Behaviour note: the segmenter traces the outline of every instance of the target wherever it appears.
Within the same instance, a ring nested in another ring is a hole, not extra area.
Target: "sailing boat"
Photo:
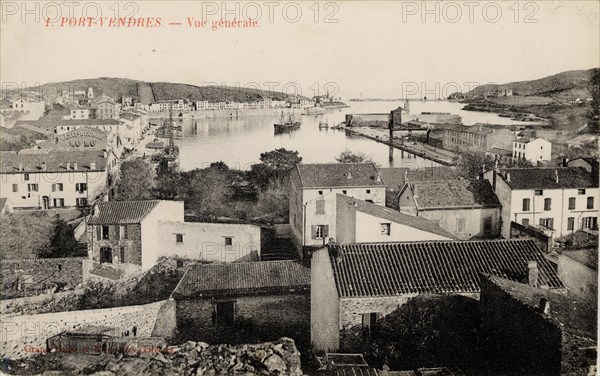
[[[172,109],[170,109],[169,114],[169,120],[168,124],[165,124],[164,127],[167,133],[168,141],[168,145],[163,149],[162,158],[163,160],[172,161],[176,160],[179,154],[179,148],[175,145],[174,141],[173,132],[173,124]]]
[[[275,133],[278,133],[289,132],[293,130],[299,129],[301,125],[301,122],[297,121],[292,118],[292,115],[288,115],[288,119],[286,121],[284,115],[282,111],[280,122],[279,123],[275,123],[274,126]]]

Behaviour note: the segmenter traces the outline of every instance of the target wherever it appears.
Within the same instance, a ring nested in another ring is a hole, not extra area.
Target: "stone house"
[[[224,336],[237,330],[252,330],[276,338],[297,331],[308,333],[310,320],[310,269],[294,261],[266,261],[264,262],[253,262],[198,264],[189,266],[172,295],[177,304],[177,325],[180,330],[184,329],[191,337],[227,340]]]
[[[493,238],[498,237],[500,230],[500,221],[501,205],[489,182],[485,180],[441,180],[439,181],[410,181],[406,183],[397,198],[400,212],[411,215],[431,221],[461,240],[467,240],[473,238]]]
[[[482,125],[475,125],[470,127],[466,127],[461,125],[457,125],[444,128],[443,143],[443,148],[450,150],[467,150],[484,152],[494,147],[502,149],[512,149],[512,144],[516,137],[514,133],[507,129],[499,129],[491,127],[485,127]]]
[[[289,220],[294,240],[298,248],[299,253],[307,249],[315,249],[325,244],[335,223],[335,206],[337,193],[345,195],[380,205],[385,205],[385,186],[379,176],[377,169],[373,163],[327,163],[323,164],[298,164],[290,173]]]
[[[515,281],[527,281],[531,278],[541,285],[551,288],[564,288],[554,269],[532,240],[483,240],[479,241],[443,241],[384,243],[360,243],[325,247],[314,253],[311,262],[311,343],[316,350],[335,351],[349,348],[354,340],[353,333],[357,329],[367,333],[381,317],[387,315],[417,295],[426,294],[458,294],[478,299],[480,292],[480,273],[493,273]]]
[[[595,298],[590,302],[531,283],[523,283],[496,276],[486,275],[481,277],[481,295],[480,299],[482,348],[489,370],[501,374],[554,375],[589,375],[596,374],[595,367],[597,354],[597,303]]]
[[[511,222],[516,222],[524,226],[535,226],[552,231],[554,237],[562,237],[578,230],[598,228],[599,198],[598,179],[581,167],[539,167],[535,168],[511,168],[500,171],[490,170],[483,175],[490,182],[502,206],[502,218],[501,235],[506,238],[510,237]]]

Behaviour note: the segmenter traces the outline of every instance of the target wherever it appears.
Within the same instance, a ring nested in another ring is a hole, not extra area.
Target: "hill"
[[[286,93],[227,86],[199,86],[181,83],[159,82],[149,82],[120,78],[101,77],[92,79],[81,79],[69,81],[49,83],[25,89],[27,91],[35,91],[41,93],[45,100],[51,100],[62,92],[86,91],[91,87],[94,92],[94,96],[107,95],[115,99],[126,97],[132,97],[143,103],[150,103],[165,100],[174,99],[205,100],[211,102],[231,101],[240,102],[251,102],[269,98],[276,100],[283,100],[289,97]],[[14,93],[6,92],[9,96]]]
[[[467,98],[482,97],[486,93],[489,95],[495,92],[508,90],[512,90],[514,96],[526,96],[545,97],[560,101],[573,98],[579,98],[583,99],[591,97],[590,86],[589,86],[594,69],[587,70],[576,70],[564,72],[535,80],[521,81],[504,84],[489,84],[478,86],[466,94]]]

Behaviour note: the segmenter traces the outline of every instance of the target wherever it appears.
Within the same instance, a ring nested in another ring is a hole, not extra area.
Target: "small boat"
[[[327,120],[324,122],[319,122],[319,129],[328,129],[329,127],[328,121]]]
[[[289,132],[300,128],[301,124],[301,122],[293,120],[291,115],[289,115],[287,120],[284,121],[284,116],[282,112],[282,117],[280,122],[279,123],[275,123],[274,126],[275,133],[278,133]]]

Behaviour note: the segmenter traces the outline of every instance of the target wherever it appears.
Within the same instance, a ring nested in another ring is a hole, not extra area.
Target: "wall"
[[[512,192],[510,188],[500,175],[491,170],[484,174],[484,178],[489,181],[502,206],[500,220],[501,236],[506,239],[510,238],[511,209],[512,202]],[[494,182],[494,174],[496,174],[495,181],[495,185]]]
[[[568,289],[570,293],[577,297],[584,299],[590,299],[590,297],[596,297],[598,293],[598,271],[591,268],[563,254],[558,254],[558,275],[561,280]]]
[[[449,232],[461,240],[467,240],[476,237],[494,238],[498,236],[500,231],[500,208],[488,208],[484,209],[478,208],[473,209],[430,210],[423,210],[419,212],[418,216],[438,224],[442,228]],[[465,221],[465,232],[459,233],[457,230],[457,220],[462,217]],[[491,231],[487,234],[484,233],[484,223],[486,218],[490,219]]]
[[[157,205],[141,222],[142,250],[142,272],[149,269],[156,264],[156,262],[161,255],[159,247],[158,221],[167,221],[184,222],[184,205],[183,201],[160,201]]]
[[[311,266],[311,343],[316,350],[333,351],[339,349],[339,298],[336,287],[328,251],[326,247],[312,254]]]
[[[174,301],[170,300],[163,301],[139,306],[131,306],[105,309],[51,313],[45,314],[2,317],[2,328],[0,340],[2,352],[2,357],[15,359],[36,354],[26,350],[26,346],[35,349],[46,349],[46,339],[61,332],[90,325],[116,327],[120,331],[130,330],[137,325],[137,335],[141,337],[155,336],[159,334],[169,338],[173,333],[167,333],[160,328],[155,328],[157,321],[168,327],[174,327],[175,318]]]
[[[538,161],[547,161],[551,160],[551,143],[545,140],[539,138],[525,144],[525,158],[535,164]]]
[[[354,242],[378,242],[401,241],[447,240],[450,238],[418,229],[413,227],[388,220],[357,211],[356,214],[356,238]],[[391,223],[390,235],[381,234],[381,223]]]
[[[261,230],[259,226],[240,224],[204,223],[190,222],[174,222],[158,221],[158,228],[159,235],[158,244],[161,256],[175,256],[184,258],[220,262],[231,262],[248,255],[253,251],[261,252]],[[176,234],[183,234],[183,243],[176,243]],[[225,237],[232,237],[232,246],[225,246]]]
[[[87,202],[91,203],[99,194],[104,192],[106,188],[107,176],[106,170],[102,171],[85,171],[57,172],[29,172],[29,180],[25,180],[23,172],[13,173],[2,173],[0,189],[2,196],[11,200],[13,204],[14,208],[43,208],[43,197],[48,195],[50,207],[54,207],[53,198],[64,198],[64,207],[76,207],[76,198],[87,198]],[[82,192],[76,191],[76,183],[87,183],[87,191]],[[63,191],[52,191],[52,185],[56,183],[63,183]],[[28,192],[28,185],[33,183],[38,184],[38,192]],[[18,185],[18,192],[13,192],[13,183]]]
[[[121,225],[119,240],[115,238],[115,225],[109,225],[109,239],[97,239],[97,228],[103,225],[87,226],[88,242],[88,254],[90,259],[96,262],[100,262],[100,248],[105,247],[111,248],[113,252],[113,261],[112,266],[119,268],[125,266],[125,264],[141,265],[142,250],[141,237],[141,228],[140,224]],[[124,260],[120,260],[120,248],[124,247]],[[123,237],[125,225],[127,228],[127,240]]]

